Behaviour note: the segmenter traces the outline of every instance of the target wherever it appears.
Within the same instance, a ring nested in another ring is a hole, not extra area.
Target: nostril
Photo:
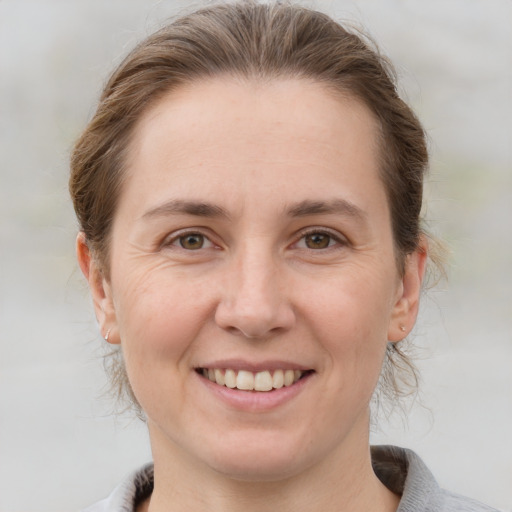
[[[264,339],[287,330],[292,327],[295,321],[295,313],[289,304],[283,303],[274,305],[257,303],[250,305],[233,304],[229,305],[224,303],[220,303],[215,313],[215,321],[218,326],[232,334],[242,336],[248,339]]]

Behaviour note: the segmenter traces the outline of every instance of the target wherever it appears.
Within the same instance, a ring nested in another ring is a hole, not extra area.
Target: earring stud
[[[406,330],[405,326],[401,325],[400,326],[400,330],[403,332],[407,331]]]
[[[111,330],[112,329],[108,329],[104,337],[105,341],[107,341],[108,342]]]

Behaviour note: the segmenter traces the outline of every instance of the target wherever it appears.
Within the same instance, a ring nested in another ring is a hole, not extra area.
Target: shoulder
[[[137,504],[148,496],[149,496],[153,488],[153,464],[148,464],[131,474],[119,485],[114,490],[108,497],[98,502],[83,510],[82,512],[134,512]]]
[[[375,473],[385,486],[397,494],[401,495],[401,500],[397,512],[497,512],[496,510],[469,498],[452,493],[441,488],[430,471],[418,455],[413,451],[393,446],[374,446],[372,450],[372,462]]]
[[[470,498],[462,496],[441,489],[443,496],[444,507],[442,510],[450,511],[479,512],[499,512],[495,509]]]

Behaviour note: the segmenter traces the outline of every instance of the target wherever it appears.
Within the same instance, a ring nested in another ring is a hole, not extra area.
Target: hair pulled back
[[[208,6],[177,19],[143,41],[123,60],[106,83],[95,114],[76,144],[71,157],[70,190],[80,227],[93,254],[108,279],[109,272],[109,246],[112,224],[122,186],[126,156],[136,123],[147,110],[164,95],[182,85],[202,79],[225,75],[246,79],[273,80],[281,77],[312,80],[323,84],[336,93],[356,98],[367,106],[379,122],[380,170],[389,203],[398,267],[402,272],[405,256],[417,248],[422,233],[420,223],[423,181],[428,162],[428,155],[424,130],[412,111],[398,95],[393,67],[364,36],[349,31],[325,14],[288,3],[263,4],[249,0]],[[410,381],[415,387],[416,379],[411,363],[396,345],[389,345],[387,364],[383,368],[384,391],[392,395],[403,394],[404,388],[398,381]],[[120,355],[118,362],[112,366],[112,379],[132,397]]]

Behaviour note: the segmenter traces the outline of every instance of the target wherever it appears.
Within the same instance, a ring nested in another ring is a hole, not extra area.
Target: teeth
[[[229,388],[235,388],[236,386],[236,375],[234,371],[235,370],[226,370],[224,375],[225,381],[225,386]]]
[[[241,370],[237,372],[231,369],[221,370],[223,369],[202,369],[201,372],[204,377],[221,386],[225,386],[232,389],[236,388],[240,390],[249,391],[258,391],[263,392],[281,388],[284,386],[290,386],[302,377],[303,372],[299,370],[295,370],[287,369],[288,370],[263,371],[254,373],[246,370]]]
[[[236,380],[236,387],[241,390],[253,390],[254,388],[255,381],[253,373],[247,371],[239,371]]]
[[[289,386],[292,384],[293,384],[295,378],[295,374],[293,370],[286,370],[284,373],[284,384],[285,386]]]
[[[255,374],[254,381],[254,390],[259,391],[269,391],[273,389],[273,380],[271,375],[269,371],[262,371],[264,372],[259,372]]]
[[[217,369],[214,370],[215,376],[215,381],[217,384],[222,386],[225,385],[225,379],[224,374],[221,370]]]
[[[284,386],[284,373],[282,370],[278,370],[274,372],[272,385],[274,386],[272,387],[278,389]]]

